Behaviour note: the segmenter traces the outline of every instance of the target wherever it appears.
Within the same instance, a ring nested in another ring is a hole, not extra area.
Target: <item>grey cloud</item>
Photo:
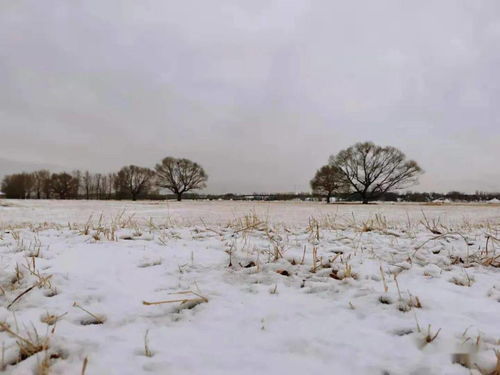
[[[209,173],[209,192],[306,190],[313,171],[327,160],[328,156],[357,141],[370,140],[395,145],[420,162],[426,171],[418,189],[433,190],[500,190],[500,172],[496,165],[500,157],[500,82],[497,71],[500,64],[500,4],[496,1],[416,1],[245,1],[99,1],[9,1],[0,4],[0,157],[22,163],[38,163],[107,171],[129,163],[152,166],[165,155],[186,156],[202,163]]]

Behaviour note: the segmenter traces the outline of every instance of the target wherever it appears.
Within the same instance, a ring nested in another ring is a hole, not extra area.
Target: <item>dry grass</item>
[[[85,357],[83,362],[82,367],[80,374],[81,375],[85,375],[88,363],[88,357]]]
[[[180,308],[191,308],[201,303],[207,303],[208,299],[199,293],[191,290],[187,291],[183,291],[170,294],[177,295],[186,295],[190,297],[185,298],[173,299],[169,300],[155,301],[153,302],[143,301],[143,304],[147,306],[166,304],[176,303],[180,303]]]
[[[436,340],[438,336],[441,331],[441,328],[440,328],[434,333],[431,332],[431,326],[429,323],[426,335],[424,337],[424,343],[423,341],[424,346],[431,343]]]
[[[400,290],[397,273],[426,264],[425,254],[437,243],[443,251],[440,256],[449,251],[450,267],[443,267],[442,274],[460,269],[463,273],[448,280],[459,286],[471,287],[475,279],[468,267],[500,267],[498,228],[492,223],[475,224],[465,220],[453,227],[442,222],[441,218],[430,218],[422,210],[422,218],[394,223],[379,213],[365,220],[360,220],[353,215],[347,219],[336,215],[324,216],[319,219],[310,217],[306,226],[299,227],[271,224],[267,218],[261,217],[252,211],[247,215],[237,218],[224,226],[210,227],[204,223],[191,231],[193,240],[208,238],[220,238],[229,257],[230,272],[242,270],[248,274],[267,272],[266,277],[271,274],[269,294],[278,294],[278,279],[291,284],[303,278],[301,288],[310,280],[330,282],[340,289],[348,285],[358,285],[354,280],[364,280],[363,268],[359,266],[366,260],[380,259],[380,279],[375,268],[375,280],[382,283],[384,294],[378,300],[383,304],[395,304],[391,306],[376,305],[379,309],[398,309],[404,313],[422,307],[421,298]],[[165,246],[170,245],[172,241],[182,239],[181,230],[176,231],[172,224],[158,225],[151,219],[142,223],[124,211],[109,221],[101,215],[94,219],[91,215],[83,226],[68,224],[68,228],[94,241],[118,241],[122,229],[131,230],[131,237],[139,237],[148,231],[155,236],[156,241]],[[26,254],[26,265],[17,265],[9,286],[0,286],[1,298],[19,289],[8,306],[10,308],[29,296],[31,291],[38,287],[55,290],[51,283],[51,275],[42,274],[37,268],[38,258],[42,256],[42,245],[37,234],[30,242],[20,229],[11,232],[15,248]],[[36,374],[47,375],[54,359],[48,351],[48,339],[39,337],[35,330],[31,336],[21,336],[0,324],[0,328],[18,340],[20,358],[26,358],[45,350],[45,355],[38,365]],[[191,308],[209,300],[198,291],[187,290],[173,294],[180,297],[157,301],[143,301],[143,305],[179,304],[179,309]],[[407,253],[378,254],[366,246],[374,235],[389,236],[388,246],[400,250],[407,243],[418,240],[417,246],[408,248]],[[85,312],[90,318],[81,324],[103,324],[106,317],[92,313],[75,302],[73,306]],[[441,329],[434,332],[429,324],[426,332],[422,334],[422,347],[430,344],[438,339]],[[39,320],[52,327],[67,313],[60,315],[47,313]],[[497,368],[484,370],[477,368],[483,375],[500,375],[500,354],[496,352]],[[149,358],[154,354],[149,348],[148,329],[144,336],[144,355]],[[468,358],[457,356],[453,360],[461,364],[466,363],[473,368],[474,364]],[[394,271],[402,260],[410,263],[409,267]],[[356,306],[349,300],[349,308],[358,310],[363,307],[353,300]],[[145,267],[162,264],[160,260],[139,265]],[[88,361],[85,357],[81,373],[85,373]],[[469,235],[472,230],[476,231],[473,242]],[[32,232],[38,231],[40,227],[31,227]],[[427,309],[431,302],[424,298]],[[453,248],[460,241],[460,249]],[[333,254],[332,248],[341,252]],[[289,278],[275,279],[281,275]],[[416,259],[423,252],[424,257]],[[394,279],[385,277],[392,274]]]
[[[83,319],[81,322],[82,325],[101,324],[105,323],[106,318],[104,316],[95,314],[91,312],[84,308],[76,302],[74,302],[72,307],[75,307],[79,309],[89,315],[90,319]]]
[[[258,216],[255,211],[252,210],[250,213],[231,222],[226,225],[227,228],[231,228],[234,232],[234,233],[238,233],[252,231],[267,231],[269,228],[268,220],[263,219]]]
[[[11,328],[8,324],[4,322],[0,322],[0,331],[5,332],[15,339],[18,347],[18,354],[16,358],[8,363],[6,364],[13,366],[38,353],[44,351],[48,350],[49,346],[49,336],[47,335],[43,337],[39,335],[35,327],[33,326],[31,331],[27,331],[26,336],[23,336],[17,332],[11,329]]]
[[[7,309],[9,309],[18,302],[25,296],[30,292],[36,288],[51,288],[52,286],[51,281],[52,275],[46,275],[37,270],[36,264],[35,257],[30,258],[25,258],[27,264],[22,266],[27,270],[30,276],[35,279],[35,282],[16,296],[7,306]],[[17,263],[15,269],[15,274],[11,280],[10,290],[14,291],[17,289],[22,287],[22,281],[26,278],[24,273],[21,271],[21,267]],[[6,294],[6,290],[2,287],[1,289],[4,296]]]
[[[144,336],[144,355],[147,357],[152,357],[153,355],[153,354],[149,347],[149,342],[148,338],[149,330],[146,330],[146,332]]]
[[[45,314],[41,316],[40,321],[50,326],[54,325],[66,315],[67,315],[67,312],[60,315],[52,314],[51,314],[47,312]]]

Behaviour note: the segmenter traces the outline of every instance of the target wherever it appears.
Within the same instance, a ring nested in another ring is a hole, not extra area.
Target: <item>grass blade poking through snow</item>
[[[195,292],[191,291],[181,291],[183,292],[171,293],[178,295],[186,295],[191,294],[197,296],[194,298],[186,298],[167,300],[157,301],[153,302],[143,301],[143,304],[148,306],[155,305],[174,303],[180,302],[182,308],[187,303],[191,308],[201,303],[207,303],[209,299]]]

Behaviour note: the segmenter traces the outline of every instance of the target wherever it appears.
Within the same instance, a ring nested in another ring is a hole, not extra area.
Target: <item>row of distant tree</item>
[[[264,199],[268,200],[326,198],[327,203],[334,197],[344,200],[360,200],[364,203],[374,200],[399,200],[424,202],[439,199],[461,200],[463,201],[484,200],[485,196],[469,195],[454,191],[445,195],[434,193],[413,193],[397,194],[398,190],[406,189],[418,183],[418,178],[424,172],[415,160],[408,160],[403,152],[392,146],[378,146],[371,142],[354,143],[354,145],[330,157],[327,164],[318,169],[310,183],[313,193],[299,196],[278,194],[247,196],[236,195],[212,196],[203,195],[204,198],[225,199]],[[190,160],[167,157],[152,169],[132,165],[124,167],[116,173],[104,174],[76,171],[69,173],[51,173],[45,170],[29,173],[22,173],[6,176],[3,180],[1,188],[8,198],[111,199],[129,199],[160,198],[161,189],[168,189],[179,201],[187,193],[206,187],[207,175],[200,165]],[[498,195],[491,194],[489,199],[498,198]],[[190,199],[202,196],[190,194]]]
[[[395,192],[391,192],[383,194],[377,198],[378,201],[391,202],[434,202],[438,201],[471,202],[483,202],[495,199],[500,200],[500,192],[495,193],[479,191],[471,194],[455,191],[446,193],[428,192],[415,192],[409,191],[404,193]],[[195,200],[210,200],[265,201],[292,201],[296,200],[305,201],[326,201],[326,196],[323,194],[318,194],[307,192],[303,192],[295,193],[291,192],[281,193],[261,193],[255,192],[251,194],[236,194],[232,193],[222,194],[206,194],[190,193],[186,194],[185,198]],[[362,197],[354,193],[339,193],[334,196],[336,202],[357,202],[362,201]],[[167,196],[167,198],[173,198],[173,196]]]
[[[159,198],[160,189],[167,189],[180,201],[185,193],[197,189],[205,188],[208,176],[200,165],[187,159],[179,159],[171,157],[166,157],[152,169],[132,165],[121,168],[118,172],[105,174],[98,173],[84,172],[77,170],[72,172],[52,173],[47,170],[41,170],[30,173],[26,172],[8,175],[3,178],[1,185],[1,190],[7,198],[24,199],[132,199]]]

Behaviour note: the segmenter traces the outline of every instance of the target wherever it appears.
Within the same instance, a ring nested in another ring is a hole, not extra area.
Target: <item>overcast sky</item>
[[[500,1],[441,1],[227,0],[139,0],[32,0],[1,0],[0,5],[0,160],[0,166],[56,166],[69,170],[77,168],[108,172],[130,163],[150,167],[167,155],[190,158],[202,164],[209,175],[209,192],[306,191],[311,177],[330,155],[358,141],[371,140],[382,145],[394,145],[419,162],[426,172],[417,190],[500,190]]]

